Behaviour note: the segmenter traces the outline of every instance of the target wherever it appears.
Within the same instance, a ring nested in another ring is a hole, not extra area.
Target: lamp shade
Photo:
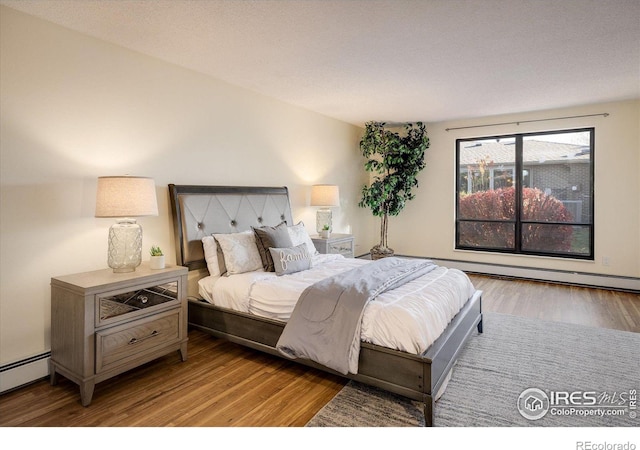
[[[151,216],[158,215],[158,211],[155,182],[152,178],[127,176],[110,176],[108,177],[99,177],[98,180],[95,217],[111,217],[113,218],[124,217]]]
[[[339,199],[339,189],[337,185],[320,184],[318,185],[313,185],[311,191],[311,206],[331,207],[335,207],[340,206]]]

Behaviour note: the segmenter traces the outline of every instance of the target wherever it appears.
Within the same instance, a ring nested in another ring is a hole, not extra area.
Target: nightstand
[[[151,270],[148,263],[144,263],[132,273],[116,273],[108,269],[51,278],[51,342],[50,383],[55,386],[58,373],[79,385],[82,406],[88,406],[91,402],[95,384],[174,351],[179,351],[183,362],[187,360],[187,267],[169,266],[165,269]]]
[[[350,234],[340,234],[336,233],[331,235],[327,240],[317,235],[311,237],[314,245],[319,253],[324,254],[341,254],[352,259],[354,256],[354,237]]]

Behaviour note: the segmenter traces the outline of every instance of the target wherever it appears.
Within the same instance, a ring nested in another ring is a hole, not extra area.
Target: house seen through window
[[[520,134],[478,138],[458,139],[456,143],[457,178],[456,213],[456,248],[460,249],[593,259],[594,128],[575,130]]]

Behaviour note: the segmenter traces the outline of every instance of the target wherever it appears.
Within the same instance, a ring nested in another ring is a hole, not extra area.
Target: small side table
[[[153,270],[145,262],[132,273],[115,273],[110,269],[106,269],[51,278],[51,340],[50,383],[55,386],[58,373],[79,385],[82,405],[87,407],[91,402],[95,384],[174,351],[179,351],[182,361],[187,360],[187,267],[169,266],[164,269]]]
[[[328,240],[317,235],[311,237],[313,243],[319,253],[324,254],[341,254],[346,257],[350,258],[354,258],[354,236],[350,234],[340,234],[336,233],[329,236]]]

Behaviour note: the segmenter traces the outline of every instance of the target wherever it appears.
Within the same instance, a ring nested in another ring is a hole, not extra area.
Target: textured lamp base
[[[142,227],[133,219],[118,219],[110,228],[108,243],[108,265],[115,273],[133,272],[137,266],[141,265],[142,238]]]
[[[316,217],[316,229],[319,234],[323,231],[325,225],[328,225],[330,231],[332,231],[332,211],[328,209],[318,209]]]

